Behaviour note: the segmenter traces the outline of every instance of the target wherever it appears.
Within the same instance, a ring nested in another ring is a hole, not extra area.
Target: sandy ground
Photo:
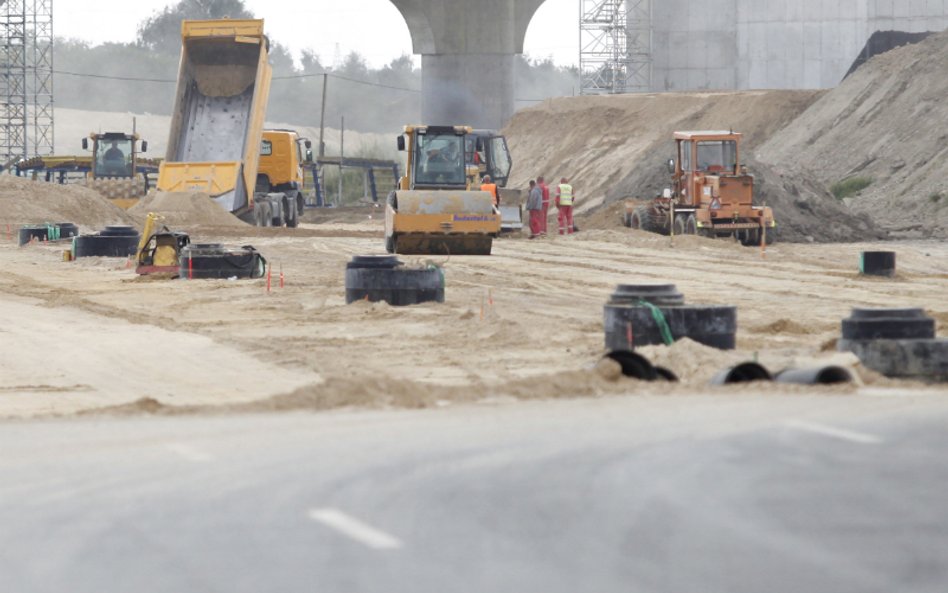
[[[267,293],[265,281],[193,281],[140,278],[120,259],[89,258],[63,263],[60,245],[33,244],[18,249],[6,236],[0,244],[0,417],[26,417],[101,409],[168,412],[246,409],[327,408],[352,405],[417,407],[495,398],[546,398],[638,393],[699,393],[716,370],[755,357],[774,371],[816,359],[851,365],[864,385],[915,390],[926,386],[887,380],[861,368],[851,356],[835,353],[833,343],[851,307],[921,306],[937,319],[941,336],[948,321],[948,246],[942,242],[884,243],[898,254],[899,276],[893,279],[863,278],[856,272],[859,251],[880,246],[856,243],[834,245],[776,244],[763,254],[728,241],[679,236],[673,246],[667,237],[633,231],[596,230],[542,240],[498,239],[491,257],[430,258],[445,270],[446,302],[402,308],[367,302],[344,304],[344,267],[351,255],[382,252],[382,221],[362,212],[340,212],[340,220],[305,224],[299,229],[205,228],[191,234],[194,241],[256,246],[273,264],[273,289]],[[615,378],[609,365],[595,365],[603,354],[602,307],[616,284],[674,282],[690,304],[726,304],[738,306],[738,351],[723,352],[687,342],[644,350],[649,357],[679,373],[683,383],[674,387]],[[815,388],[756,386],[757,391],[812,392]],[[817,388],[839,394],[853,393],[858,387]],[[286,287],[277,286],[280,270]]]

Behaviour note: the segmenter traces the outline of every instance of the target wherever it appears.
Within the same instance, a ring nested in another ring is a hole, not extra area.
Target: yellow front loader
[[[398,149],[407,153],[406,175],[400,179],[398,188],[389,194],[386,207],[385,246],[389,253],[411,254],[490,255],[493,238],[500,233],[501,217],[490,193],[471,189],[471,180],[477,178],[476,165],[469,171],[465,161],[465,137],[473,131],[468,126],[405,126],[403,135],[398,137]]]

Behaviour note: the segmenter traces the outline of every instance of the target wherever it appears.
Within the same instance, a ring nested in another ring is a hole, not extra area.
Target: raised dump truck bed
[[[165,162],[160,167],[158,191],[198,191],[206,193],[225,209],[245,219],[253,219],[253,197],[264,121],[272,73],[268,60],[268,42],[263,32],[263,20],[220,20],[186,21],[182,23],[182,48],[176,95]]]

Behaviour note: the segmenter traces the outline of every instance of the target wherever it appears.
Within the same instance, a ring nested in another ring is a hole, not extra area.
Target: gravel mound
[[[83,232],[99,230],[106,225],[113,224],[132,225],[136,221],[125,211],[112,203],[97,191],[74,184],[59,184],[8,175],[0,175],[0,224],[16,227],[25,224],[40,224],[48,222],[72,222],[80,226]]]
[[[152,191],[130,209],[128,213],[143,221],[149,212],[157,213],[163,217],[162,224],[176,228],[189,227],[244,228],[249,226],[210,199],[206,194],[198,192],[160,192]]]
[[[794,121],[765,143],[758,152],[759,159],[821,183],[826,187],[854,178],[869,185],[845,201],[853,212],[867,214],[894,237],[911,238],[948,238],[948,135],[944,124],[948,117],[948,31],[930,36],[923,41],[875,56],[845,79],[839,86],[823,96]]]

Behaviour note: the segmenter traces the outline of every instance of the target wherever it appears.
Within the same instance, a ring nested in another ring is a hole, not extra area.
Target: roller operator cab
[[[472,129],[466,126],[405,126],[403,135],[398,137],[398,149],[407,153],[406,175],[399,180],[398,188],[389,194],[386,207],[386,249],[391,253],[416,254],[490,254],[493,239],[500,231],[501,217],[489,193],[472,188],[472,183],[478,178],[476,165],[466,163],[465,155],[466,140]]]
[[[82,149],[92,151],[90,167],[86,179],[86,185],[100,192],[117,205],[126,209],[134,205],[147,190],[147,180],[143,172],[139,170],[139,154],[147,151],[147,141],[141,140],[137,133],[128,134],[123,132],[107,132],[103,133],[92,133],[86,138],[82,138]]]
[[[776,237],[776,223],[771,208],[754,204],[754,179],[740,162],[741,134],[729,131],[682,131],[674,133],[676,157],[668,162],[673,185],[661,196],[644,205],[627,205],[626,222],[634,228],[667,234],[672,231],[675,235],[695,234],[707,237],[732,236],[745,245],[759,245],[762,240],[771,243]]]

